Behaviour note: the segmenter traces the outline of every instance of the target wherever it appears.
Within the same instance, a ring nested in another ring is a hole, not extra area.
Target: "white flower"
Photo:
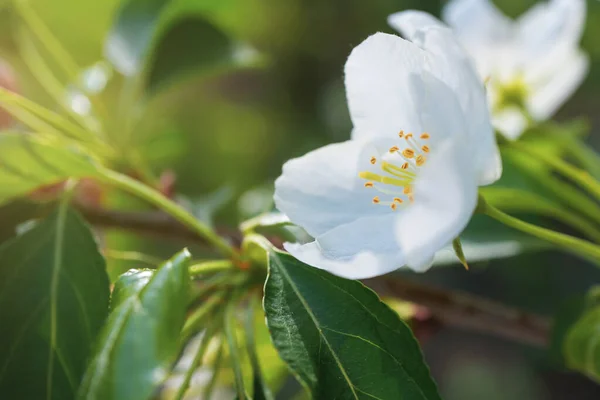
[[[352,51],[345,68],[347,96],[354,127],[351,140],[326,146],[286,163],[275,185],[275,200],[277,208],[316,239],[308,244],[286,244],[285,248],[299,260],[346,278],[359,279],[381,275],[405,265],[422,272],[430,266],[435,253],[459,235],[467,224],[476,206],[478,185],[493,183],[501,175],[501,164],[491,125],[483,86],[468,58],[449,30],[428,14],[413,11],[396,15],[397,21],[407,39],[381,33],[371,36]]]
[[[474,59],[482,80],[486,80],[491,104],[494,124],[507,138],[516,139],[528,125],[528,117],[538,122],[550,118],[576,90],[586,76],[589,64],[588,56],[578,47],[585,21],[586,7],[585,0],[552,0],[538,4],[518,19],[514,21],[502,14],[490,0],[451,0],[444,10],[444,19],[452,28],[462,44]],[[390,17],[391,26],[396,26],[394,15]]]

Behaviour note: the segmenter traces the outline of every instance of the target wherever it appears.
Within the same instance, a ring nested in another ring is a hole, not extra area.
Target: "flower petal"
[[[589,69],[589,58],[586,54],[579,50],[574,49],[570,53],[561,57],[554,66],[549,76],[545,76],[542,84],[535,85],[538,87],[532,88],[532,93],[528,100],[527,105],[530,112],[535,119],[544,120],[551,117],[578,88],[585,78]]]
[[[545,58],[552,57],[552,53],[562,53],[565,49],[577,47],[582,35],[585,21],[586,9],[585,0],[551,0],[534,6],[517,21],[517,29],[518,41],[524,48],[524,56],[534,63],[538,62],[540,57]]]
[[[314,267],[325,270],[335,275],[348,279],[366,279],[385,274],[397,269],[402,266],[402,259],[398,254],[388,253],[361,252],[352,257],[344,259],[332,259],[323,255],[315,241],[304,245],[288,243],[284,245],[285,249],[292,255],[299,260]]]
[[[502,13],[491,0],[451,0],[444,8],[442,14],[442,18],[453,30],[463,44],[471,50],[471,47],[485,47],[492,43],[510,39],[512,33],[513,21]]]
[[[377,207],[372,204],[373,193],[363,187],[365,181],[358,178],[358,171],[368,169],[370,154],[370,144],[360,141],[347,141],[326,146],[311,152],[299,158],[288,161],[283,167],[283,174],[275,181],[275,202],[278,209],[303,228],[312,236],[316,237],[338,226],[352,221],[365,215],[374,215],[392,212],[384,207]]]
[[[396,36],[380,33],[369,37],[352,51],[345,66],[345,79],[348,103],[354,127],[353,139],[376,136],[392,138],[401,130],[418,132],[422,130],[418,109],[412,100],[415,91],[424,90],[418,83],[418,74],[427,55],[415,45]]]
[[[384,274],[402,267],[404,263],[404,259],[396,241],[394,230],[399,213],[391,215],[369,216],[361,218],[347,224],[339,226],[316,238],[314,242],[303,245],[285,243],[285,249],[292,255],[305,263],[328,271],[336,275],[351,279],[364,279]]]
[[[402,213],[396,226],[396,235],[401,249],[406,257],[407,266],[421,272],[429,266],[436,252],[447,245],[462,232],[468,223],[477,204],[477,175],[468,156],[472,149],[453,142],[448,142],[434,154],[421,172],[415,184],[414,203]]]

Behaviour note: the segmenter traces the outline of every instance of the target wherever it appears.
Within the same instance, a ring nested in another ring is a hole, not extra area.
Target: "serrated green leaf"
[[[77,398],[88,400],[148,400],[168,376],[171,367],[180,351],[180,332],[184,322],[190,282],[188,267],[190,255],[186,249],[176,255],[158,269],[144,287],[137,291],[139,280],[133,279],[122,284],[132,284],[126,291],[131,297],[119,296],[118,304],[111,313],[98,341],[93,359],[89,365]]]
[[[409,328],[388,306],[381,302],[375,293],[357,281],[341,279],[321,270],[307,266],[287,254],[274,251],[270,255],[269,275],[265,287],[264,307],[267,321],[273,342],[280,354],[303,384],[311,390],[314,399],[440,399],[436,386],[425,363],[417,342]]]
[[[73,148],[67,148],[39,137],[20,133],[13,133],[3,132],[0,136],[0,204],[3,204],[14,198],[25,195],[42,186],[61,182],[71,177],[77,178],[92,177],[97,174],[97,167],[89,157]]]
[[[74,397],[84,372],[92,345],[108,312],[109,282],[104,263],[90,230],[74,212],[62,206],[59,211],[53,214],[22,235],[6,243],[0,250],[0,391],[5,398],[24,399],[66,399]]]

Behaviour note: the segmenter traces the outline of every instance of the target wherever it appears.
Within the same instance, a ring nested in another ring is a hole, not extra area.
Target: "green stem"
[[[127,176],[108,169],[101,168],[99,171],[101,175],[100,179],[109,184],[111,184],[140,198],[161,209],[190,229],[204,239],[218,250],[225,256],[232,258],[237,255],[236,251],[224,239],[219,236],[210,228],[199,221],[185,209],[155,190],[136,180]]]
[[[197,263],[189,267],[189,273],[192,278],[197,276],[202,275],[234,269],[233,263],[228,260],[215,260],[213,261],[205,261]]]
[[[536,169],[529,163],[525,162],[519,158],[511,157],[512,163],[539,185],[553,194],[558,200],[564,204],[594,220],[595,222],[600,223],[600,208],[597,203],[593,201],[576,187],[557,178],[546,172],[542,172]]]
[[[235,329],[235,310],[236,302],[234,300],[235,296],[233,296],[226,308],[224,318],[225,335],[227,339],[233,372],[235,377],[235,384],[237,392],[237,397],[239,400],[243,400],[247,398],[245,393],[243,376],[241,362]]]
[[[584,143],[579,137],[567,136],[564,140],[565,148],[571,156],[574,159],[585,169],[591,173],[595,178],[600,179],[600,155],[589,146]]]
[[[223,356],[224,354],[225,342],[223,339],[218,347],[218,348],[215,360],[212,367],[213,373],[210,381],[206,387],[204,393],[204,399],[212,399],[212,394],[217,382],[221,368],[224,357]]]
[[[213,312],[217,305],[221,304],[223,298],[223,294],[217,294],[209,298],[189,316],[182,330],[181,336],[184,341],[189,339],[201,326],[205,321],[208,316]]]
[[[537,159],[542,161],[554,169],[562,175],[570,179],[585,189],[597,199],[600,200],[600,183],[596,180],[586,171],[578,168],[568,163],[557,157],[553,157],[538,151],[520,142],[512,142],[512,147]]]
[[[490,205],[480,196],[478,208],[479,211],[491,217],[508,226],[558,246],[569,252],[597,262],[600,262],[600,246],[594,244],[590,242],[534,225],[530,223],[523,221],[504,213],[496,208]]]
[[[191,364],[185,374],[184,379],[177,392],[174,397],[174,400],[182,400],[189,386],[194,372],[198,367],[201,363],[205,353],[214,335],[216,328],[215,330],[214,326],[206,330],[204,336]]]

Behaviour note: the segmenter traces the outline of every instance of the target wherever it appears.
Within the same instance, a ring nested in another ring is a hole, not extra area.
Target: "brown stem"
[[[550,334],[550,322],[542,317],[470,294],[433,287],[401,277],[389,275],[365,281],[364,282],[383,296],[393,296],[426,307],[436,321],[444,325],[488,334],[536,346],[547,346]],[[164,213],[160,212],[123,212],[79,205],[79,209],[88,221],[94,225],[104,228],[114,228],[134,231],[141,234],[157,236],[168,239],[204,245],[203,239]],[[237,245],[242,241],[239,231],[220,229],[219,233]]]

